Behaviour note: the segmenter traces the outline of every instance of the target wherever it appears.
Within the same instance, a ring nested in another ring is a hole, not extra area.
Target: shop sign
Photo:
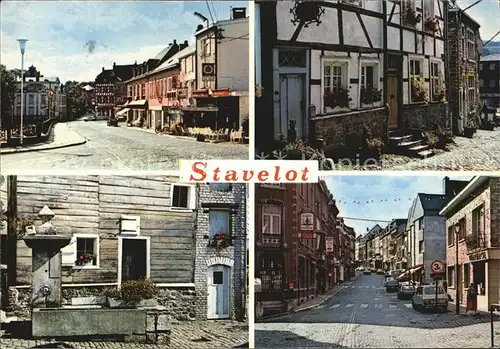
[[[329,252],[333,252],[334,250],[334,238],[332,237],[326,237],[326,251]]]
[[[295,289],[295,281],[290,281],[288,285],[289,289]]]
[[[230,92],[229,89],[225,89],[223,90],[213,90],[211,95],[213,96],[211,97],[225,97],[230,96]]]
[[[313,231],[314,229],[314,214],[312,213],[302,213],[300,216],[300,230],[303,231]]]
[[[482,251],[477,253],[469,255],[469,259],[471,262],[476,261],[484,260],[488,259],[486,251]]]
[[[202,90],[200,91],[193,91],[192,94],[193,97],[209,97],[209,95],[208,90]]]
[[[298,237],[302,239],[314,239],[316,238],[316,234],[314,232],[310,231],[311,232],[302,232],[298,234]]]

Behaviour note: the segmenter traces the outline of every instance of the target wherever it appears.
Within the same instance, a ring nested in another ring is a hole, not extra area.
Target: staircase
[[[405,132],[397,130],[399,131],[389,131],[389,151],[394,154],[403,155],[411,157],[423,159],[431,157],[435,154],[430,148],[423,136],[422,130],[409,130]]]

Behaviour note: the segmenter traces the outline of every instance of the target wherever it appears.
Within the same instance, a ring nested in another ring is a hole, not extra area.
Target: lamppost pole
[[[455,268],[455,279],[456,287],[455,285],[456,293],[456,314],[459,315],[460,313],[460,307],[459,302],[460,298],[459,285],[459,250],[458,246],[459,240],[460,225],[456,223],[455,228],[455,261],[456,259]]]
[[[24,102],[24,56],[27,39],[18,39],[17,41],[19,42],[21,54],[21,105],[20,126],[20,144],[22,147],[23,143],[23,134]]]

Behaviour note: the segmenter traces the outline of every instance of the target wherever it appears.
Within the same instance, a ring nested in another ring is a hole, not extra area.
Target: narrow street
[[[81,169],[94,170],[178,170],[178,159],[248,159],[249,146],[240,144],[199,142],[192,138],[163,135],[127,127],[124,123],[120,123],[118,127],[108,127],[105,121],[75,121],[68,124],[71,129],[88,140],[86,144],[64,148],[12,154],[1,154],[2,170],[7,171],[15,170],[17,172],[24,171],[49,170],[77,170]]]
[[[314,309],[273,319],[266,323],[256,323],[255,328],[255,338],[256,348],[277,348],[294,347],[397,348],[425,347],[444,348],[481,348],[490,347],[490,324],[488,316],[473,317],[459,316],[449,312],[445,314],[422,313],[412,309],[411,300],[397,300],[397,293],[387,293],[383,286],[384,276],[372,274],[373,275],[362,275],[352,282],[346,282],[342,290],[325,304]],[[500,340],[500,323],[497,319],[495,324],[498,343]]]

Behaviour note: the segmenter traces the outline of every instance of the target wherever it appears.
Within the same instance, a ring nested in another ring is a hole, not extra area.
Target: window
[[[202,43],[203,47],[203,54],[204,56],[208,56],[211,55],[211,39],[209,38],[205,38]]]
[[[463,264],[463,271],[464,275],[463,276],[464,284],[467,288],[469,284],[470,286],[470,264],[469,263]]]
[[[324,69],[324,90],[325,94],[332,92],[336,92],[338,90],[343,87],[343,72],[342,65],[334,64],[325,64]]]
[[[224,236],[228,237],[232,234],[230,233],[229,220],[229,211],[225,210],[214,210],[210,209],[209,214],[210,238],[213,239],[216,234],[224,234]]]
[[[40,95],[40,104],[43,106],[47,105],[46,104],[46,96],[47,95],[44,94]]]
[[[431,62],[430,66],[431,68],[430,80],[431,82],[431,100],[434,101],[438,101],[440,100],[439,95],[440,91],[439,90],[440,80],[439,82],[440,76],[440,64],[437,62]]]
[[[187,67],[186,69],[187,63],[187,58],[185,58],[182,60],[181,69],[184,73],[185,72],[187,71]]]
[[[416,103],[423,102],[422,85],[424,84],[424,80],[422,74],[422,60],[416,59],[410,59],[410,90],[411,99],[410,99],[412,103]]]
[[[424,294],[428,295],[432,295],[436,294],[436,287],[434,287],[430,286],[432,287],[427,287],[423,288],[424,292]],[[442,287],[438,287],[437,290],[438,294],[444,294],[444,289]]]
[[[485,224],[484,217],[484,208],[481,204],[481,206],[475,209],[472,213],[472,231],[473,235],[481,237],[484,233],[484,222]]]
[[[479,64],[479,70],[482,71],[483,69],[483,64]]]
[[[475,83],[475,76],[473,76],[469,75],[467,79],[468,83],[468,87],[467,94],[468,101],[467,101],[470,108],[472,108],[474,104],[475,98],[475,92],[476,88]],[[468,74],[472,74],[474,73],[470,73]]]
[[[478,295],[485,295],[486,285],[486,262],[484,261],[479,261],[481,262],[477,262],[473,263],[473,273],[472,271],[473,277],[473,281],[477,286]]]
[[[495,70],[495,64],[494,63],[490,63],[489,65],[489,69],[491,70]]]
[[[466,233],[466,221],[465,217],[461,219],[460,219],[458,223],[460,227],[458,239],[461,240],[465,239]]]
[[[449,266],[447,269],[447,281],[448,287],[454,287],[455,277],[454,278],[455,270],[454,266]]]
[[[467,53],[468,53],[466,57],[471,60],[476,60],[475,47],[475,36],[473,31],[471,30],[467,30]]]
[[[484,81],[485,80],[481,79],[479,81],[479,85],[482,89],[484,86]]]
[[[323,76],[324,108],[333,108],[338,107],[345,108],[349,108],[349,94],[347,76],[348,68],[348,64],[344,63],[329,61],[325,61],[323,67]]]
[[[461,45],[462,57],[467,57],[467,46],[465,44],[465,28],[462,24],[461,31]]]
[[[211,190],[220,191],[231,191],[232,189],[232,187],[230,183],[210,183],[209,186]]]
[[[34,96],[33,94],[29,94],[28,97],[28,104],[34,104]]]
[[[281,216],[282,211],[280,206],[272,205],[266,205],[262,207],[262,234],[281,235],[281,222],[282,214]]]
[[[494,80],[490,80],[490,82],[489,87],[493,88],[496,87],[496,81]]]
[[[420,241],[419,242],[419,253],[424,253],[424,241],[422,240]]]
[[[35,110],[34,106],[29,106],[28,111],[28,115],[35,115]]]
[[[99,234],[74,234],[69,244],[61,249],[62,263],[63,266],[70,266],[74,268],[94,268],[99,267]]]
[[[146,84],[144,83],[140,85],[142,86],[141,90],[141,98],[142,98],[146,96]]]
[[[380,101],[381,97],[378,92],[378,66],[374,64],[374,65],[361,65],[361,70],[360,89],[361,87],[360,99],[361,103],[365,104],[369,104]]]
[[[168,78],[167,79],[167,91],[171,91],[172,89],[172,78],[170,77]]]

